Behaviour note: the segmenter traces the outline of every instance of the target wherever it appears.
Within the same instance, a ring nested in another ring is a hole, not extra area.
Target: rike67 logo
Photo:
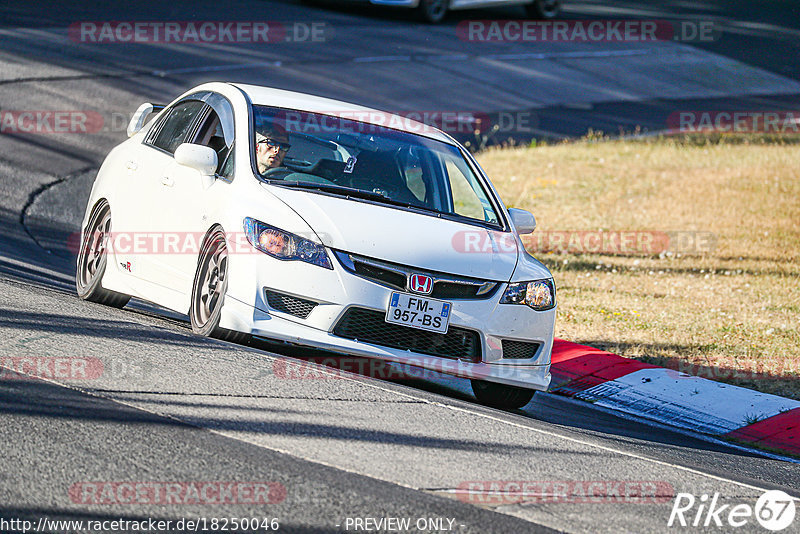
[[[750,524],[755,520],[764,529],[775,532],[783,531],[793,524],[796,512],[796,504],[794,498],[782,491],[772,490],[766,492],[759,497],[754,506],[746,503],[731,504],[720,504],[720,493],[715,493],[710,498],[708,494],[704,494],[697,498],[689,493],[677,493],[668,522],[668,527],[678,526],[685,527],[705,527],[738,528]]]

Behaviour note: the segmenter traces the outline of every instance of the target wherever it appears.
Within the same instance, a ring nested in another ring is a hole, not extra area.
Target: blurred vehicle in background
[[[425,22],[438,23],[442,21],[450,10],[471,9],[520,5],[524,7],[529,17],[540,19],[552,19],[557,17],[560,13],[561,4],[560,0],[352,0],[375,5],[416,9],[419,15]],[[310,0],[316,4],[318,0]]]

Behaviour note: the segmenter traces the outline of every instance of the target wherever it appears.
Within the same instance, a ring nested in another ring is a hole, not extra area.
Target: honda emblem
[[[427,295],[431,293],[433,289],[433,279],[428,276],[420,274],[412,274],[409,279],[409,283],[408,284],[409,290],[415,293],[423,294]]]

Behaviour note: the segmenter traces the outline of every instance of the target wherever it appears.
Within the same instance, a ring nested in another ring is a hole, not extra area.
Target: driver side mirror
[[[183,143],[175,150],[174,157],[177,163],[196,170],[200,173],[203,180],[203,184],[205,188],[209,187],[214,182],[215,178],[216,170],[218,166],[218,157],[216,151],[207,146],[199,145],[188,143]]]
[[[152,112],[161,111],[166,106],[160,105],[156,105],[149,103],[143,103],[134,113],[127,127],[127,133],[128,137],[131,137],[140,131],[143,127],[146,120]]]
[[[514,208],[509,208],[508,211],[513,225],[519,235],[530,234],[535,230],[537,224],[534,215],[530,212],[525,210]]]

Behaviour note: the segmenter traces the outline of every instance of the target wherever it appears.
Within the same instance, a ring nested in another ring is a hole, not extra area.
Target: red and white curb
[[[725,439],[746,443],[776,452],[800,456],[800,401],[785,398],[689,375],[676,371],[636,361],[599,349],[557,339],[553,347],[551,372],[553,376],[549,392],[584,400],[606,408],[649,419],[669,425]]]

